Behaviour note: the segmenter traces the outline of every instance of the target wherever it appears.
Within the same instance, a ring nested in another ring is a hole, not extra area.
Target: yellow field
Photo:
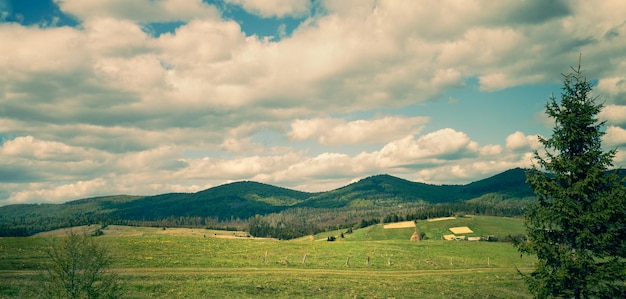
[[[382,227],[385,229],[407,228],[415,227],[416,226],[414,221],[405,221],[403,222],[399,222],[386,224]]]
[[[469,228],[470,227],[464,226],[462,227],[452,227],[448,229],[453,232],[455,234],[470,234],[474,232]]]

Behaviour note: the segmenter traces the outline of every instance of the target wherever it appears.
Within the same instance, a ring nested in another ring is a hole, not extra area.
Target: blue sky
[[[536,137],[550,135],[551,122],[542,111],[551,94],[559,96],[562,77],[581,55],[586,76],[594,83],[594,94],[606,105],[599,117],[607,121],[604,143],[607,149],[618,149],[614,165],[626,166],[626,38],[626,4],[622,1],[493,1],[277,0],[0,0],[0,111],[0,204],[58,202],[109,194],[150,194],[198,191],[232,181],[252,180],[304,191],[331,190],[367,176],[386,173],[410,180],[438,184],[465,184],[516,167],[528,167],[532,162],[532,150],[541,149]]]

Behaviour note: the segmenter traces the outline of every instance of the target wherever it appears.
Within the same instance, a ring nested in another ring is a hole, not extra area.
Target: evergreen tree
[[[527,173],[527,179],[537,195],[538,203],[529,210],[525,217],[525,224],[529,241],[521,241],[515,244],[521,252],[536,255],[538,259],[533,272],[523,275],[532,294],[539,298],[626,298],[626,194],[624,183],[616,172],[610,171],[616,150],[604,152],[601,143],[604,124],[596,118],[604,105],[596,103],[596,99],[590,95],[593,86],[582,74],[579,63],[578,69],[572,67],[573,73],[564,75],[560,104],[553,95],[546,106],[546,114],[556,122],[551,137],[547,139],[539,137],[546,153],[533,152],[537,163]]]

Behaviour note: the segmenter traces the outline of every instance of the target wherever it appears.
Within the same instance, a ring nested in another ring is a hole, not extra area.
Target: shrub
[[[119,298],[122,294],[118,277],[112,272],[106,271],[113,261],[105,248],[95,242],[94,238],[87,235],[80,235],[70,231],[66,236],[55,240],[48,249],[47,253],[50,259],[50,263],[44,278],[44,288],[42,295],[48,298]]]

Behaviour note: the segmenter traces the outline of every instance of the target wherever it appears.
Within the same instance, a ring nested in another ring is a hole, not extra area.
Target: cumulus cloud
[[[434,1],[417,4],[413,1],[261,1],[233,0],[229,2],[263,18],[299,18],[301,23],[288,35],[277,41],[246,35],[236,20],[222,20],[222,8],[197,0],[57,0],[62,12],[75,16],[79,26],[25,26],[15,23],[0,23],[0,44],[5,45],[0,61],[0,190],[13,202],[61,201],[102,193],[145,194],[176,191],[194,191],[231,180],[252,179],[315,190],[341,185],[357,177],[383,172],[428,182],[466,182],[512,167],[529,165],[529,152],[539,146],[534,132],[516,132],[508,136],[493,136],[493,144],[480,145],[458,126],[434,124],[429,105],[442,98],[464,98],[463,93],[449,95],[448,91],[474,87],[479,91],[495,91],[517,86],[556,82],[582,51],[587,76],[598,79],[597,92],[608,104],[600,116],[610,124],[603,140],[610,146],[624,148],[623,132],[624,122],[626,47],[623,1],[548,1],[501,1],[486,6],[481,2]],[[145,25],[154,22],[180,22],[176,30],[158,35],[146,34]],[[344,119],[336,115],[378,115],[372,118]],[[625,161],[622,150],[615,161]]]
[[[524,151],[533,150],[539,148],[540,144],[538,136],[534,135],[527,136],[522,131],[518,131],[506,137],[506,145],[507,149],[515,151]]]
[[[27,203],[33,199],[42,199],[48,202],[54,202],[63,201],[68,198],[79,198],[86,194],[93,194],[94,189],[101,190],[106,186],[106,181],[99,178],[87,181],[78,181],[74,183],[54,186],[47,186],[44,184],[35,184],[31,186],[32,189],[23,190],[14,193],[8,202],[13,204],[22,203]]]
[[[477,155],[479,149],[478,144],[470,139],[465,133],[454,130],[455,129],[446,128],[421,136],[416,139],[412,135],[389,143],[383,147],[379,152],[372,153],[377,163],[384,167],[414,167],[411,165],[435,164],[443,160],[454,160]]]
[[[0,148],[0,156],[5,157],[0,164],[0,169],[12,169],[18,177],[27,176],[32,176],[32,182],[55,181],[71,180],[81,176],[95,174],[100,171],[110,171],[110,168],[102,167],[111,159],[111,155],[105,152],[87,148],[69,146],[60,142],[39,140],[29,136],[24,136],[5,142]]]
[[[531,156],[529,152],[525,154],[514,158],[491,160],[481,160],[460,164],[446,164],[420,169],[410,175],[410,179],[423,182],[430,182],[436,184],[464,184],[476,177],[484,178],[513,168],[519,167],[526,168],[530,167]]]
[[[77,147],[69,146],[63,143],[55,141],[46,141],[37,139],[32,136],[21,136],[5,142],[0,146],[0,153],[9,160],[16,159],[22,159],[34,161],[43,161],[68,162],[79,161],[83,159],[88,160],[97,160],[101,157],[104,157],[107,153],[88,148]]]
[[[486,156],[493,157],[498,155],[502,153],[503,151],[502,146],[500,145],[488,145],[481,147],[480,150],[479,149],[481,156]]]
[[[626,124],[626,105],[608,105],[603,108],[598,117],[602,121],[606,121],[610,125],[622,125]]]
[[[304,140],[313,139],[325,145],[373,143],[378,143],[393,140],[404,136],[418,133],[423,129],[423,125],[427,123],[429,119],[428,117],[384,117],[372,120],[358,120],[347,122],[343,119],[333,118],[320,118],[304,120],[297,120],[291,123],[291,130],[288,134],[292,140]]]
[[[626,145],[626,129],[620,127],[614,126],[609,126],[606,130],[606,134],[604,135],[602,140],[606,147],[622,147]]]
[[[201,0],[163,0],[157,1],[141,0],[54,0],[57,5],[65,12],[73,15],[83,20],[101,17],[112,17],[120,19],[126,19],[141,22],[159,22],[186,21],[197,18],[216,18],[220,15],[215,8],[206,4]]]
[[[610,77],[600,79],[597,86],[597,90],[600,94],[604,96],[605,100],[609,101],[609,102],[622,105],[626,104],[626,77]]]

